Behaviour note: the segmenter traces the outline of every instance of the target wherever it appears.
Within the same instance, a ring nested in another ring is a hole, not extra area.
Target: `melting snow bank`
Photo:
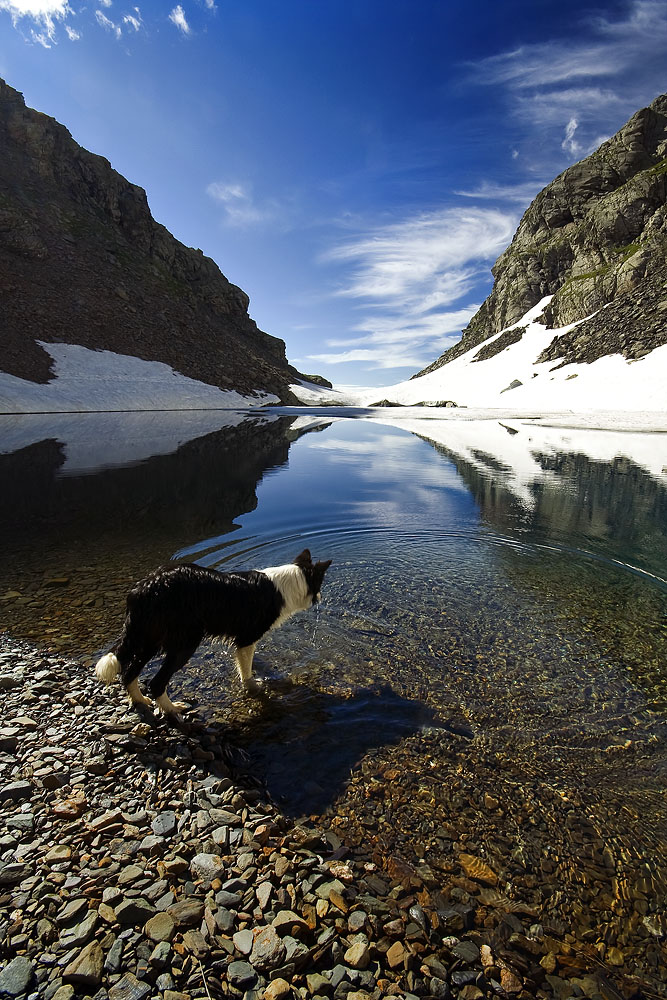
[[[549,329],[537,321],[551,297],[546,297],[517,322],[433,372],[392,386],[372,389],[337,391],[304,384],[292,386],[293,393],[306,404],[373,406],[381,400],[404,406],[429,405],[451,401],[461,407],[496,408],[519,413],[530,411],[542,414],[572,411],[581,414],[591,411],[667,411],[667,345],[657,348],[638,361],[627,361],[620,355],[609,355],[591,363],[570,364],[558,367],[559,361],[537,363],[537,359],[554,338],[563,335],[578,324],[556,329]],[[486,352],[503,334],[526,326],[521,338],[485,360],[475,360],[482,350]]]
[[[0,413],[49,413],[218,409],[257,407],[280,402],[277,396],[263,392],[248,397],[232,390],[223,390],[180,374],[164,363],[145,360],[108,351],[94,351],[79,345],[39,343],[53,357],[55,378],[47,384],[39,384],[0,372]]]

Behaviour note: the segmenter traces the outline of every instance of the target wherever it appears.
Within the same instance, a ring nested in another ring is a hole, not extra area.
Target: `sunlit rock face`
[[[464,332],[462,340],[421,373],[433,371],[517,321],[547,294],[553,296],[543,318],[549,328],[558,328],[591,316],[544,350],[538,361],[589,362],[617,352],[629,360],[638,358],[667,342],[667,95],[660,96],[648,107],[637,112],[618,132],[590,156],[566,170],[539,193],[525,213],[512,242],[493,267],[494,288]]]
[[[53,357],[37,342],[73,344],[168,365],[178,373],[224,390],[234,390],[246,396],[266,393],[287,401],[290,397],[288,386],[299,374],[287,364],[284,341],[261,332],[248,314],[248,296],[223,275],[215,263],[200,251],[184,246],[151,216],[145,191],[116,172],[107,160],[80,147],[64,127],[51,118],[26,107],[22,95],[0,80],[0,296],[2,300],[3,332],[0,371],[37,383],[47,383],[54,377]]]

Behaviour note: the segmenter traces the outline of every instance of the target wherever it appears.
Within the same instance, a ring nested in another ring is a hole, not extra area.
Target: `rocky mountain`
[[[145,191],[116,172],[107,160],[80,147],[61,123],[26,107],[23,96],[0,79],[0,295],[3,315],[0,371],[36,383],[49,383],[54,377],[53,357],[37,342],[76,345],[165,364],[186,377],[250,397],[268,393],[284,401],[290,401],[289,383],[302,376],[286,362],[284,341],[260,331],[248,314],[248,295],[226,279],[213,260],[177,241],[150,213]]]
[[[535,362],[589,363],[608,355],[619,354],[632,361],[667,343],[667,95],[662,95],[636,114],[592,155],[568,168],[539,193],[525,213],[512,242],[493,266],[494,289],[463,332],[462,339],[418,375],[432,373],[517,321],[546,296],[553,296],[541,319],[549,328],[559,328],[583,319],[575,328],[558,336],[535,358]],[[522,329],[511,330],[488,346],[487,358],[521,339]]]

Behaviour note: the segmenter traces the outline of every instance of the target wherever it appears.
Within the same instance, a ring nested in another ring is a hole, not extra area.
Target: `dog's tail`
[[[116,680],[121,670],[121,664],[118,658],[114,652],[110,652],[99,659],[95,667],[96,678],[108,686]]]

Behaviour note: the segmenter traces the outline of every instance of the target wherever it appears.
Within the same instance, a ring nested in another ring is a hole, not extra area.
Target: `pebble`
[[[273,1000],[380,1000],[384,997],[474,1000],[500,993],[520,999],[605,995],[596,963],[578,964],[581,947],[555,919],[514,908],[509,875],[487,845],[443,825],[440,839],[451,846],[440,869],[375,850],[363,840],[346,842],[342,828],[292,823],[268,798],[242,760],[230,766],[228,731],[210,727],[197,734],[143,723],[94,681],[91,671],[69,658],[49,657],[47,675],[36,679],[38,656],[29,646],[0,638],[1,675],[16,681],[3,688],[5,719],[0,738],[0,995],[16,1000],[72,1000],[76,994],[103,1000],[196,1000],[207,996]],[[660,917],[646,907],[641,925],[644,941],[659,942],[666,932]],[[606,946],[607,968],[623,969],[625,954],[611,939]],[[36,711],[34,685],[48,685],[49,712]],[[487,794],[486,815],[510,808]],[[520,860],[510,860],[513,880],[525,877]],[[642,893],[647,900],[652,890],[647,877]],[[612,899],[600,902],[613,912]]]

